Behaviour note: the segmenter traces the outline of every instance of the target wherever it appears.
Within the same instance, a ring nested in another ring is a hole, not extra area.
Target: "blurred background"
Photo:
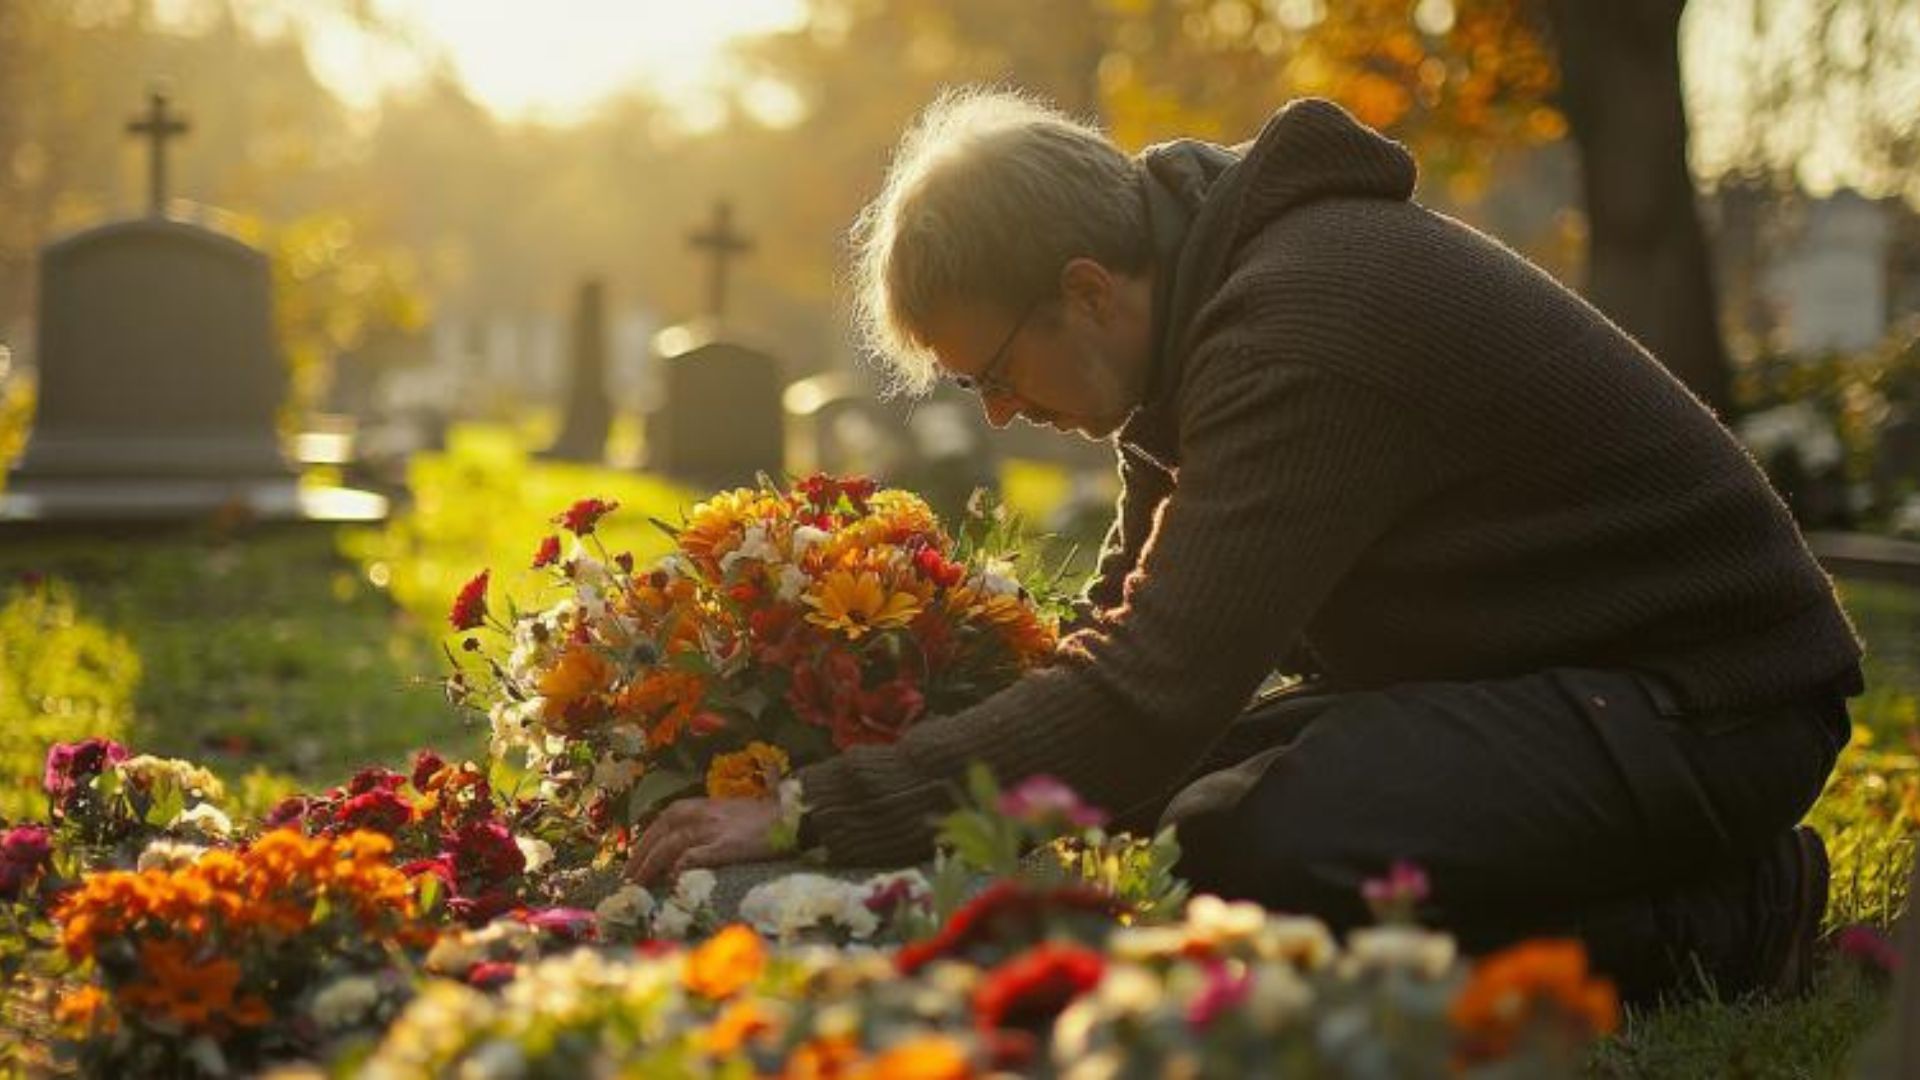
[[[1030,89],[1106,126],[1130,149],[1179,135],[1240,142],[1290,96],[1327,95],[1412,147],[1422,163],[1420,199],[1486,229],[1591,297],[1746,434],[1809,524],[1920,528],[1920,510],[1906,504],[1920,455],[1906,412],[1920,284],[1920,6],[1900,0],[1709,0],[1584,4],[1565,0],[968,0],[737,0],[711,4],[561,0],[540,7],[472,0],[6,0],[0,7],[0,453],[12,460],[27,444],[39,370],[39,258],[52,241],[149,210],[151,138],[128,130],[159,90],[187,130],[168,140],[164,215],[241,239],[271,259],[274,345],[288,376],[276,421],[296,462],[347,469],[349,480],[405,497],[406,460],[469,421],[509,425],[535,449],[725,483],[729,466],[647,417],[718,409],[673,374],[672,358],[716,341],[763,355],[780,404],[740,416],[780,426],[779,448],[733,454],[792,470],[819,464],[964,484],[1002,479],[1009,461],[1047,505],[1106,500],[1105,452],[1017,432],[988,436],[964,402],[876,408],[844,327],[844,229],[878,184],[899,131],[942,85],[985,81]],[[714,227],[724,212],[727,264],[716,282]]]

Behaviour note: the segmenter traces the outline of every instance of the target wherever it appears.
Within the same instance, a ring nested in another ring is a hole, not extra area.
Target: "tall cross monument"
[[[138,116],[127,123],[127,133],[145,138],[149,144],[149,216],[164,217],[166,198],[166,143],[169,139],[184,136],[190,128],[185,119],[169,111],[169,99],[163,90],[155,89],[150,93],[148,110],[144,116]]]
[[[715,204],[713,223],[704,230],[692,234],[689,238],[690,246],[708,251],[713,259],[709,295],[709,312],[717,324],[724,318],[727,295],[728,260],[749,253],[753,247],[751,240],[733,231],[731,203],[723,199]]]

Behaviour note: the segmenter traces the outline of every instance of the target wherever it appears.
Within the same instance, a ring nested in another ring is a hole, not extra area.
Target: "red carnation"
[[[618,508],[619,503],[594,497],[576,501],[567,510],[550,520],[578,536],[584,536],[593,532],[598,522],[605,516]]]
[[[1010,1027],[1030,1031],[1046,1027],[1072,1000],[1098,984],[1105,970],[1101,953],[1077,944],[1042,943],[989,972],[974,992],[972,1005],[977,1026],[987,1031]]]
[[[551,566],[557,563],[560,553],[560,542],[557,536],[549,535],[541,541],[531,565],[535,569]]]
[[[1129,910],[1128,905],[1106,892],[1089,886],[1072,885],[1040,890],[1013,880],[996,881],[953,913],[935,935],[906,945],[896,954],[896,968],[909,976],[938,958],[965,957],[983,946],[998,949],[1039,940],[1046,935],[1050,922],[1061,917],[1090,916],[1115,920]]]
[[[491,570],[484,570],[461,588],[449,615],[449,621],[455,630],[464,631],[476,629],[484,625],[487,615],[486,593]]]

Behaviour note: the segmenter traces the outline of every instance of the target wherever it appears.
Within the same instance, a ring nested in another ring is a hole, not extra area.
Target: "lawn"
[[[696,496],[648,477],[530,459],[510,433],[495,429],[461,429],[447,452],[414,462],[415,505],[383,528],[185,531],[128,541],[61,538],[0,543],[0,818],[36,816],[41,759],[50,741],[104,733],[151,752],[202,760],[240,794],[238,810],[258,810],[286,790],[336,783],[363,762],[399,763],[415,747],[432,746],[451,756],[479,754],[483,740],[446,703],[439,687],[447,600],[478,569],[491,568],[496,596],[535,602],[539,578],[526,569],[547,517],[583,495],[621,500],[626,509],[610,521],[604,543],[644,560],[665,544],[649,516],[675,521]],[[1856,737],[1813,817],[1829,841],[1836,869],[1828,926],[1886,925],[1903,906],[1911,823],[1920,819],[1920,593],[1854,584],[1844,593],[1871,651],[1870,692],[1856,704]],[[1594,1059],[1597,1075],[1839,1075],[1885,1011],[1885,989],[1847,963],[1834,963],[1808,1000],[1784,1005],[1701,1003],[1635,1017]]]

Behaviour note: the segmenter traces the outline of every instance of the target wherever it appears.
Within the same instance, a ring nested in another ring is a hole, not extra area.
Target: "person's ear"
[[[1112,272],[1097,261],[1088,257],[1076,257],[1065,264],[1060,273],[1060,287],[1064,305],[1068,310],[1077,312],[1096,324],[1103,322],[1112,314],[1117,283]]]

